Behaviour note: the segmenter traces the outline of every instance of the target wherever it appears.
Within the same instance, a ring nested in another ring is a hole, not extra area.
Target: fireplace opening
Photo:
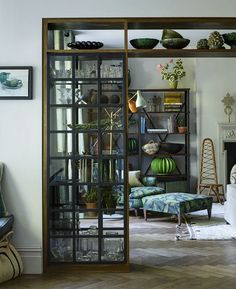
[[[224,150],[228,151],[227,152],[226,167],[226,173],[225,171],[227,178],[227,184],[231,183],[230,182],[230,173],[232,168],[236,163],[236,142],[224,142]]]

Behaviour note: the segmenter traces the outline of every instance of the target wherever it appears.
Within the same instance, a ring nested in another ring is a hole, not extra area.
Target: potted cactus
[[[183,134],[187,132],[187,128],[185,118],[184,116],[179,115],[177,119],[177,127],[178,133],[179,133]]]

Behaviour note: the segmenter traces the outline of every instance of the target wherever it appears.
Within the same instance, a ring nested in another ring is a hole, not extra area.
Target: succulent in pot
[[[185,133],[187,132],[187,128],[185,118],[184,116],[179,116],[177,119],[177,128],[179,133]]]

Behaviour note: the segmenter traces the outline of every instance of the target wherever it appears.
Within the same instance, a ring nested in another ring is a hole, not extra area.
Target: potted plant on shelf
[[[186,122],[185,121],[185,117],[183,116],[179,116],[177,119],[177,127],[178,133],[179,133],[183,134],[187,132]]]
[[[86,206],[86,209],[96,209],[97,207],[97,203],[98,199],[97,192],[96,188],[92,188],[86,192],[83,196],[84,201]],[[91,217],[95,217],[97,216],[97,212],[95,211],[90,211],[86,214]]]
[[[186,74],[185,69],[184,71],[183,63],[181,59],[177,59],[174,63],[174,60],[170,58],[169,62],[165,63],[164,65],[160,64],[157,65],[157,68],[160,72],[161,76],[163,80],[168,80],[168,81],[170,88],[176,89],[178,85],[178,81],[182,79]]]
[[[116,211],[115,210],[117,203],[117,196],[113,194],[112,188],[107,187],[106,189],[105,186],[102,190],[102,196],[103,196],[102,200],[103,206],[106,210],[104,212],[111,215],[112,214]]]

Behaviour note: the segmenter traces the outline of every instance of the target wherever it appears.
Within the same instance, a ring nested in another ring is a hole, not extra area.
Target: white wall
[[[164,1],[156,0],[150,0],[146,2],[137,2],[137,0],[122,0],[118,1],[104,0],[92,0],[88,1],[74,0],[47,0],[42,1],[22,0],[1,1],[0,16],[0,33],[1,37],[0,48],[0,66],[12,66],[29,65],[34,67],[34,99],[30,101],[0,100],[0,159],[6,164],[5,185],[4,183],[6,201],[9,209],[16,217],[14,243],[21,251],[24,256],[25,266],[25,273],[41,273],[42,223],[42,187],[41,183],[42,159],[42,114],[41,109],[42,103],[42,81],[41,74],[42,70],[41,59],[42,55],[41,42],[41,22],[43,17],[136,17],[141,16],[145,17],[182,16],[235,16],[236,1],[232,0],[227,1],[227,5],[220,0],[208,0],[206,6],[206,1],[196,1],[182,0],[177,1],[169,0]],[[236,90],[233,77],[235,73],[233,64],[211,70],[211,63],[217,63],[224,64],[224,60],[204,59],[199,61],[197,69],[198,73],[198,94],[200,98],[201,109],[199,117],[204,121],[199,125],[202,129],[201,136],[210,134],[214,137],[214,123],[217,117],[223,118],[219,102],[213,101],[217,96],[218,100],[228,91],[234,94]],[[148,84],[155,88],[157,74]],[[209,102],[212,114],[204,105]],[[183,85],[193,87],[191,83],[186,83]],[[232,82],[226,79],[229,74]],[[214,116],[215,111],[219,113]],[[212,120],[209,115],[213,116]]]

